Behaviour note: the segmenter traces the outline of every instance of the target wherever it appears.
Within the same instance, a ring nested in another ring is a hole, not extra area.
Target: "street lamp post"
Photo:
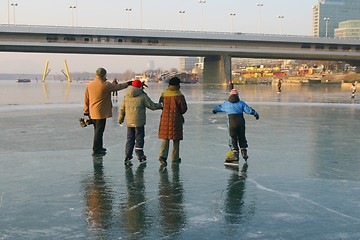
[[[8,6],[7,4],[8,16],[8,26],[10,23],[10,5],[9,0],[8,0],[8,4],[7,2]]]
[[[280,22],[280,34],[282,34],[283,30],[283,24],[284,16],[279,15],[278,18]]]
[[[325,18],[327,17],[324,18],[325,24],[326,34],[326,38],[328,38],[328,27],[330,19],[331,18]]]
[[[125,11],[128,12],[128,29],[130,29],[130,14],[132,10],[131,8],[126,8]]]
[[[181,22],[181,30],[183,31],[184,30],[183,27],[183,16],[185,13],[185,11],[181,10],[179,12],[181,19],[180,18]]]
[[[13,8],[13,14],[14,26],[15,24],[15,8],[19,5],[16,3],[11,3],[11,5]]]
[[[78,9],[77,0],[75,2],[75,8],[76,6],[75,13],[75,25],[77,28],[78,22]]]
[[[258,33],[261,33],[261,7],[265,6],[262,4],[264,3],[257,3],[257,7],[259,8],[258,19]]]
[[[76,11],[76,6],[75,5],[71,5],[69,8],[71,9],[72,13],[72,27],[74,27],[74,11]]]
[[[143,3],[142,2],[144,1],[141,0],[140,3],[140,29],[142,29],[142,21],[143,13],[143,9],[142,6],[143,8]]]
[[[201,29],[203,32],[203,25],[204,11],[204,7],[203,7],[206,2],[206,0],[199,0],[199,4],[200,3],[202,7],[201,22]]]
[[[234,18],[236,15],[236,13],[231,13],[229,14],[231,18],[231,30],[233,33],[234,29]]]

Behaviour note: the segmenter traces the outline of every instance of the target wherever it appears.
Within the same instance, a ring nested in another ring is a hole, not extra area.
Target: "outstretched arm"
[[[257,121],[259,118],[259,114],[254,109],[250,107],[244,102],[243,104],[244,108],[244,112],[248,114],[253,115],[256,119]]]
[[[154,103],[145,93],[145,105],[148,109],[155,110],[160,109],[162,108],[162,104],[160,103]]]

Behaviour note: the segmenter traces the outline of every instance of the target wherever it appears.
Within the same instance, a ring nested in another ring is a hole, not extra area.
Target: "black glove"
[[[215,110],[212,111],[214,115],[215,114],[218,112]]]
[[[131,81],[127,81],[128,86],[132,85],[132,81],[133,83],[132,79]]]
[[[257,113],[255,113],[254,116],[256,119],[257,120],[259,120],[259,114]]]
[[[84,113],[84,116],[88,116],[89,118],[89,113]]]

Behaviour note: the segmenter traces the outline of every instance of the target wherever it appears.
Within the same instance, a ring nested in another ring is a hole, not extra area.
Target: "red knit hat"
[[[137,80],[133,80],[132,85],[133,87],[142,88],[142,82],[140,80],[136,79]]]

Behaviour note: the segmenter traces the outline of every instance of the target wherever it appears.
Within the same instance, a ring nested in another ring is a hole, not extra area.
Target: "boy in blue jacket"
[[[232,89],[229,96],[228,100],[214,109],[213,112],[215,114],[218,112],[226,112],[228,121],[229,132],[231,139],[233,155],[232,157],[226,160],[226,162],[239,162],[239,145],[240,147],[241,155],[246,162],[249,157],[247,154],[247,148],[248,146],[245,134],[245,120],[243,116],[243,113],[249,114],[254,116],[258,121],[259,115],[255,110],[248,106],[245,102],[240,100],[238,93],[236,89]]]

